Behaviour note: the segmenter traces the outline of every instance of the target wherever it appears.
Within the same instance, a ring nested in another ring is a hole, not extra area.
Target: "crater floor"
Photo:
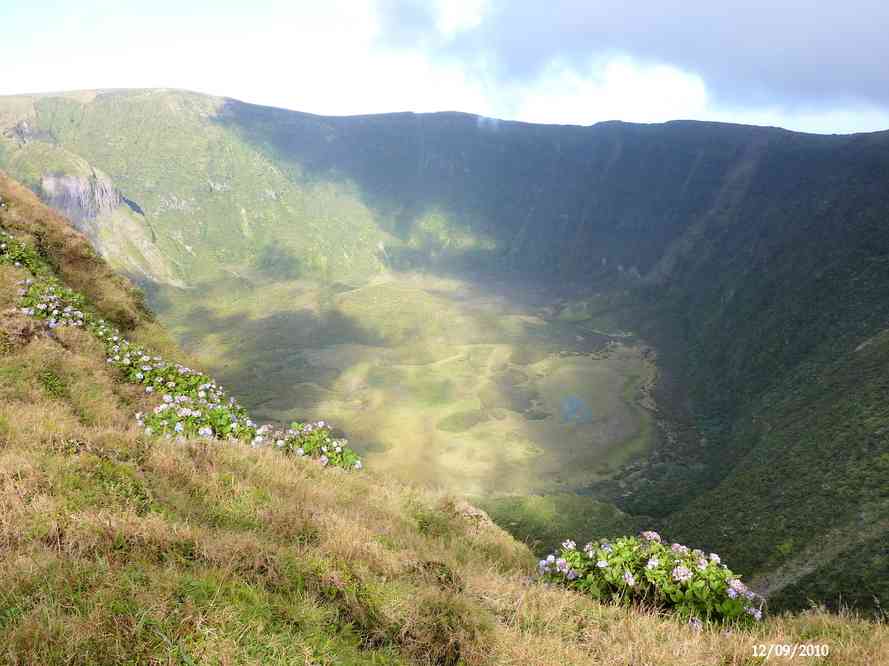
[[[469,495],[571,492],[610,475],[626,462],[647,452],[653,432],[651,406],[644,390],[654,380],[656,369],[646,348],[631,335],[613,329],[578,306],[531,287],[478,283],[413,274],[392,274],[357,289],[335,288],[299,280],[254,288],[220,285],[204,290],[167,290],[155,294],[155,306],[183,344],[214,372],[259,418],[283,422],[299,419],[324,419],[342,429],[371,466],[400,478]]]

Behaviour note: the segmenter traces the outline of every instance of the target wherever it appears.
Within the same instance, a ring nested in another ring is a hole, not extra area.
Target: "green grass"
[[[436,427],[437,429],[449,432],[462,432],[471,428],[476,425],[485,421],[489,418],[485,411],[481,410],[470,410],[455,413],[448,416],[437,422]]]
[[[64,398],[68,397],[68,388],[64,380],[60,377],[51,369],[47,369],[40,372],[38,376],[38,380],[41,385],[49,396],[55,398]]]
[[[613,470],[617,470],[630,462],[644,458],[651,448],[654,435],[655,417],[651,412],[638,403],[640,390],[647,380],[641,373],[636,375],[628,375],[622,393],[622,399],[636,413],[639,430],[632,438],[611,449],[606,464]]]
[[[505,528],[520,541],[527,544],[537,556],[542,557],[552,552],[567,537],[576,539],[580,544],[618,534],[631,534],[651,527],[651,521],[644,518],[625,514],[609,503],[602,502],[590,497],[566,493],[550,495],[477,497],[472,500],[486,510],[497,523]]]

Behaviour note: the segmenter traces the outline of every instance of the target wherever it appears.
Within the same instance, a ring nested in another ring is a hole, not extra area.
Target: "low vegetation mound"
[[[738,624],[762,619],[764,600],[750,590],[721,560],[718,554],[705,552],[677,543],[666,546],[657,532],[645,531],[638,537],[627,537],[588,543],[580,551],[573,540],[563,542],[559,556],[552,554],[539,562],[538,569],[546,580],[559,583],[590,595],[595,599],[619,603],[648,605],[658,609],[674,611],[687,620],[691,626],[700,627],[703,622],[734,622]]]
[[[12,664],[542,664],[754,664],[759,646],[803,643],[827,647],[812,663],[875,664],[889,648],[889,633],[883,624],[816,610],[793,616],[771,616],[761,623],[693,624],[645,605],[605,603],[539,579],[531,552],[461,500],[400,485],[369,471],[360,474],[301,455],[281,455],[273,432],[249,434],[267,438],[271,446],[230,445],[228,434],[193,432],[196,422],[178,432],[150,419],[161,391],[146,392],[159,376],[166,389],[194,400],[161,410],[194,409],[205,390],[207,402],[224,402],[210,379],[178,371],[190,364],[139,304],[138,294],[92,255],[84,241],[28,195],[0,178],[0,225],[8,235],[0,272],[0,662]],[[134,382],[124,356],[141,363],[149,348],[167,362]],[[285,444],[323,442],[325,425],[281,431]],[[31,289],[39,283],[46,286],[37,299]],[[70,239],[70,249],[52,239]]]

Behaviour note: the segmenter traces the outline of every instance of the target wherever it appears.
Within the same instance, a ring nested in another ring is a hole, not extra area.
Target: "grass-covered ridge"
[[[163,261],[149,261],[148,273],[161,282],[194,284],[233,275],[254,278],[277,277],[277,273],[323,276],[345,279],[363,277],[379,271],[378,245],[393,240],[374,225],[374,216],[346,183],[314,182],[302,176],[298,166],[283,167],[216,120],[225,100],[186,92],[143,90],[70,96],[7,97],[0,102],[0,166],[34,191],[44,192],[43,179],[47,174],[81,175],[93,168],[110,175],[115,187],[144,214],[149,255]],[[145,264],[117,233],[116,267],[129,270],[137,263]],[[122,227],[138,228],[132,215]],[[113,248],[115,239],[104,238]]]
[[[819,612],[771,618],[751,629],[698,627],[642,609],[600,604],[582,595],[536,582],[532,554],[466,503],[397,484],[370,471],[360,474],[322,467],[304,458],[281,455],[271,447],[225,446],[206,438],[167,439],[147,436],[132,414],[149,409],[151,396],[109,363],[104,341],[76,322],[87,319],[88,303],[73,305],[65,324],[54,327],[21,311],[21,281],[34,279],[32,260],[61,280],[59,291],[77,283],[99,317],[112,322],[130,339],[159,350],[166,338],[125,282],[113,277],[80,236],[11,181],[0,177],[0,224],[35,254],[25,252],[0,266],[0,603],[0,660],[13,664],[226,663],[261,664],[614,664],[751,663],[754,644],[803,642],[829,645],[830,655],[819,663],[874,664],[889,644],[885,625]],[[167,342],[163,356],[185,365],[191,362]]]

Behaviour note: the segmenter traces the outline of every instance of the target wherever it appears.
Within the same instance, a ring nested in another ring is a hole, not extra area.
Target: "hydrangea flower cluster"
[[[21,309],[24,314],[47,320],[47,325],[50,329],[65,326],[83,327],[86,321],[83,309],[85,305],[83,297],[67,288],[53,279],[45,278],[45,280],[36,281],[32,279],[27,279],[17,284],[20,288],[18,294],[21,299]]]
[[[315,422],[303,423],[295,422],[286,430],[273,430],[267,426],[260,434],[264,441],[273,442],[275,447],[287,453],[298,456],[307,456],[318,458],[322,465],[333,465],[347,468],[362,469],[362,463],[356,454],[347,445],[347,440],[333,437],[331,429],[324,420]]]
[[[716,553],[706,554],[678,543],[666,544],[658,533],[646,530],[637,537],[622,537],[611,541],[603,540],[586,544],[580,551],[572,540],[564,541],[560,550],[539,562],[538,571],[545,581],[566,586],[600,599],[623,603],[640,603],[675,612],[688,620],[692,628],[699,629],[703,622],[748,622],[762,620],[764,600],[750,590],[721,560]]]
[[[34,250],[20,241],[3,229],[0,229],[0,261],[9,265],[27,269],[33,273],[41,272],[43,268],[43,263],[40,258]]]
[[[90,312],[85,298],[53,277],[45,264],[32,248],[0,229],[0,262],[27,269],[34,276],[19,283],[20,308],[23,313],[45,321],[49,329],[66,326],[83,328],[95,335],[105,348],[107,364],[117,369],[124,380],[142,387],[146,394],[156,396],[158,403],[148,414],[136,413],[136,419],[147,435],[182,438],[191,437],[245,442],[254,447],[271,446],[287,454],[316,459],[324,466],[337,466],[349,469],[362,469],[362,464],[356,453],[348,447],[346,440],[334,438],[330,427],[323,421],[311,423],[293,423],[289,429],[274,429],[271,425],[257,426],[244,409],[208,376],[179,364],[168,362],[139,345],[132,344],[122,336],[119,330]]]

